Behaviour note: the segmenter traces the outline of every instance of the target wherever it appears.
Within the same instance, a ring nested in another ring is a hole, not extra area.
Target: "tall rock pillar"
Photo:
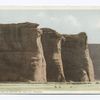
[[[59,34],[55,31],[51,29],[47,28],[43,28],[41,29],[43,32],[42,39],[42,43],[44,52],[44,56],[46,61],[47,68],[46,66],[47,76],[47,81],[52,82],[61,82],[65,81],[64,73],[63,72],[63,68],[61,54],[61,40],[62,38],[60,34]]]

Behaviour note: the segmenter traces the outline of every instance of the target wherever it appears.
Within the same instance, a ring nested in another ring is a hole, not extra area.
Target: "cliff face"
[[[49,28],[40,28],[42,29],[37,28],[39,24],[34,23],[30,23],[26,22],[27,23],[9,24],[0,24],[0,81],[21,81],[19,82],[27,81],[46,82],[46,81],[51,82],[55,82],[74,81],[93,81],[94,79],[94,71],[92,62],[89,53],[87,42],[87,37],[85,33],[81,33],[76,35],[62,35],[55,31]]]
[[[87,42],[87,37],[85,33],[83,31],[82,33],[75,35],[64,35],[63,34],[64,38],[62,41],[62,57],[64,69],[64,73],[65,75],[66,81],[93,81],[94,79],[94,71],[93,66],[89,53]]]
[[[47,66],[46,72],[47,70],[47,81],[56,82],[61,82],[65,81],[64,73],[63,72],[63,68],[61,56],[61,38],[62,38],[60,34],[59,34],[55,31],[51,29],[47,28],[43,28],[40,30],[43,30],[42,41],[42,42],[44,53],[45,58]]]
[[[99,54],[100,50],[100,44],[89,44],[89,48],[91,56],[94,66],[95,78],[96,80],[100,80],[100,52]]]
[[[42,31],[37,28],[38,24],[26,23],[22,23],[17,24],[12,24],[0,25],[0,81],[26,81],[30,80],[39,82],[44,81],[46,81],[46,71],[44,71],[46,67],[43,55],[43,53],[41,41],[41,37]]]

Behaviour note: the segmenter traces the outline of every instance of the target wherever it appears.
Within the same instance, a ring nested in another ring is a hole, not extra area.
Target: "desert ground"
[[[0,94],[100,94],[100,81],[95,81],[97,82],[87,83],[72,83],[74,82],[70,83],[52,83],[54,82],[46,83],[40,83],[42,84],[38,83],[40,84],[34,83],[9,83],[11,82],[7,83],[0,83]]]

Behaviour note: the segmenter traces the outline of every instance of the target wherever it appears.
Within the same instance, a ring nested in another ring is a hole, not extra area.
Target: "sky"
[[[62,34],[78,34],[80,32],[86,32],[88,36],[88,43],[100,43],[100,10],[48,10],[45,9],[41,10],[0,10],[0,23],[12,23],[31,22],[40,24],[38,28],[45,27],[51,28]]]

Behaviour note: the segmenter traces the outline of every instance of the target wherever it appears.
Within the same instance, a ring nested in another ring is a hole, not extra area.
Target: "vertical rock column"
[[[82,32],[80,34],[74,35],[64,35],[63,34],[64,38],[62,41],[62,57],[64,69],[64,73],[65,75],[66,81],[74,81],[81,82],[90,81],[94,81],[94,71],[92,61],[90,57],[87,43],[87,38],[86,33]]]
[[[41,82],[45,82],[46,80],[46,65],[44,57],[43,52],[41,41],[41,37],[42,31],[38,29],[28,28],[25,28],[21,29],[21,32],[23,35],[22,37],[24,38],[22,39],[24,44],[23,44],[24,46],[22,47],[27,47],[23,49],[25,50],[26,48],[26,60],[27,58],[26,62],[28,67],[29,67],[27,71],[28,71],[28,76],[29,74],[28,78],[31,78],[29,79],[34,81]],[[26,34],[26,37],[24,37],[25,36]]]
[[[46,80],[46,74],[43,73],[46,73],[46,68],[44,60],[42,46],[41,41],[41,37],[42,31],[37,28],[38,24],[32,23],[21,23],[17,24],[10,24],[0,25],[0,81],[30,81],[28,80],[39,82],[45,82]],[[45,71],[43,70],[44,68],[45,70]]]
[[[63,72],[63,68],[61,56],[61,35],[59,34],[55,31],[51,29],[47,28],[43,28],[40,30],[43,30],[42,41],[43,48],[44,52],[44,56],[46,61],[47,69],[46,67],[47,75],[47,81],[50,82],[61,82],[65,81],[64,73]]]

